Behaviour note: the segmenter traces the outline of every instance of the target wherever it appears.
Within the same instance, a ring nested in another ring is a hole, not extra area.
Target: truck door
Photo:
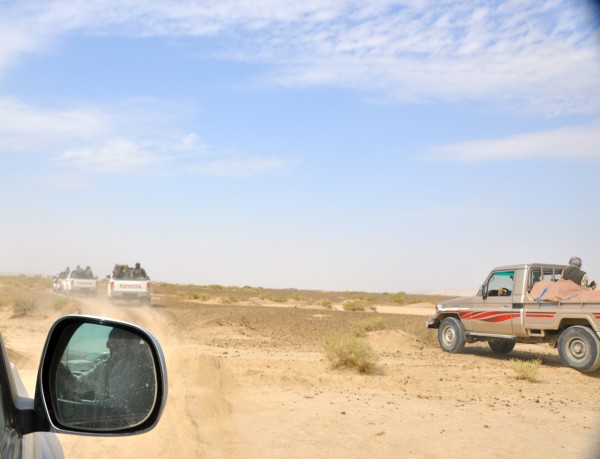
[[[515,270],[499,270],[491,273],[476,296],[472,314],[468,317],[462,318],[468,320],[469,324],[465,323],[466,328],[476,332],[506,334],[512,334],[512,326],[513,318],[518,318],[520,314],[520,309],[513,310],[513,291],[515,275]]]

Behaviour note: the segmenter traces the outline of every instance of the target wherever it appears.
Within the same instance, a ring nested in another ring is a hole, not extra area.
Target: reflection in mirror
[[[57,416],[61,423],[70,428],[85,428],[99,431],[118,428],[126,429],[138,425],[148,418],[157,399],[156,369],[149,345],[138,334],[122,329],[104,325],[86,323],[81,325],[77,324],[70,328],[66,334],[68,341],[61,356],[56,362],[56,372],[54,390],[58,401]]]

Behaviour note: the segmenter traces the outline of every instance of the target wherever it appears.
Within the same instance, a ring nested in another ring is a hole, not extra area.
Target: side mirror
[[[44,411],[51,430],[60,433],[72,433],[102,435],[116,435],[142,433],[152,429],[157,423],[163,411],[167,397],[167,378],[165,360],[159,344],[151,334],[137,326],[114,320],[76,315],[62,317],[52,327],[45,346],[38,378],[34,407],[37,412]]]
[[[483,284],[481,288],[482,296],[484,300],[487,299],[488,295],[488,288],[487,284]]]

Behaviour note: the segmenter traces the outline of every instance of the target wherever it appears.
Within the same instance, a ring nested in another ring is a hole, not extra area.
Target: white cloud
[[[191,172],[206,175],[231,176],[247,176],[273,173],[294,163],[285,160],[249,155],[243,152],[219,151],[201,142],[200,136],[195,131],[175,136],[171,131],[178,121],[169,114],[185,112],[185,109],[155,106],[147,101],[123,103],[118,103],[113,106],[79,108],[44,108],[26,104],[18,100],[0,98],[0,154],[41,154],[48,159],[57,158],[56,165],[78,173],[93,173],[151,175],[183,175]],[[80,188],[85,181],[85,176],[77,175],[68,180],[71,188]],[[41,181],[55,187],[56,182],[51,176]],[[160,125],[162,129],[152,130]],[[127,105],[128,111],[122,108]]]
[[[185,134],[181,139],[171,139],[165,138],[140,142],[125,138],[112,139],[105,143],[66,151],[58,159],[70,169],[83,172],[138,175],[164,175],[179,176],[187,174],[228,177],[247,177],[274,173],[294,164],[293,162],[280,159],[249,155],[237,152],[219,152],[200,142],[197,133]]]
[[[165,160],[166,158],[152,154],[136,143],[128,139],[112,139],[105,144],[100,146],[83,148],[72,150],[68,150],[61,155],[60,159],[73,168],[96,172],[107,172],[117,174],[141,173],[149,166]]]
[[[216,57],[267,63],[275,70],[268,77],[277,84],[292,86],[322,85],[380,92],[395,100],[487,100],[516,109],[555,115],[566,113],[590,113],[600,111],[600,71],[598,47],[583,4],[566,0],[548,0],[534,3],[511,0],[501,2],[388,0],[375,0],[363,3],[347,0],[268,1],[216,0],[208,1],[170,0],[130,2],[68,0],[64,1],[21,1],[4,10],[4,25],[11,25],[0,43],[0,76],[3,64],[13,55],[47,45],[49,36],[59,37],[67,33],[145,36],[194,37],[219,37],[211,48]]]
[[[468,162],[536,159],[555,160],[600,160],[600,122],[588,125],[564,128],[550,131],[528,133],[500,139],[479,140],[440,146],[432,148],[427,154],[428,158],[447,160],[470,161]]]
[[[50,150],[67,141],[76,142],[81,139],[88,139],[101,136],[111,130],[109,117],[97,110],[88,108],[84,109],[78,108],[57,109],[36,107],[13,99],[0,99],[0,151],[25,152],[43,148]]]

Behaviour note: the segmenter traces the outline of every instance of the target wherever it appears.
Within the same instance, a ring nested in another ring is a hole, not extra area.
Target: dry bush
[[[362,337],[366,336],[366,333],[370,331],[381,330],[386,328],[384,317],[379,316],[372,319],[356,323],[352,325],[351,333],[358,337]]]
[[[509,364],[511,368],[517,375],[517,379],[530,381],[531,382],[538,382],[537,374],[543,362],[539,359],[527,360],[514,359],[510,359]]]
[[[360,373],[372,373],[374,370],[379,357],[365,338],[356,336],[351,333],[340,335],[332,335],[325,337],[322,344],[327,358],[330,362],[333,368],[344,368],[355,369]]]
[[[234,304],[239,302],[239,298],[236,296],[231,294],[221,298],[221,302],[224,304]]]
[[[211,299],[212,297],[209,295],[204,293],[192,292],[189,296],[191,300],[207,301]]]
[[[36,302],[34,298],[30,297],[17,297],[13,304],[13,312],[12,317],[21,317],[25,316],[30,315],[35,308]]]
[[[359,300],[348,300],[343,303],[343,309],[347,311],[364,311],[365,307],[363,302]]]
[[[276,303],[284,303],[288,301],[288,298],[280,296],[266,295],[259,297],[264,300],[269,301]]]
[[[298,293],[293,293],[290,298],[294,301],[306,301],[306,297]]]
[[[400,304],[405,304],[407,301],[407,296],[405,292],[397,292],[399,293],[390,294],[389,297],[392,302]]]
[[[332,309],[332,302],[328,299],[324,298],[318,303],[322,306],[328,309]]]

